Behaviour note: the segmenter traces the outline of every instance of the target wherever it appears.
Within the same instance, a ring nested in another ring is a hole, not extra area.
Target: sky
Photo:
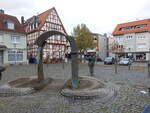
[[[150,8],[150,0],[1,0],[0,5],[0,9],[6,10],[5,11],[5,13],[11,15],[15,16],[20,20],[21,16],[24,16],[25,20],[33,16],[41,13],[53,7],[55,7],[62,22],[68,34],[72,34],[73,28],[77,26],[79,24],[85,23],[92,33],[97,33],[102,34],[106,33],[111,34],[115,28],[117,24],[133,21],[149,18],[150,18],[150,12],[149,14]]]

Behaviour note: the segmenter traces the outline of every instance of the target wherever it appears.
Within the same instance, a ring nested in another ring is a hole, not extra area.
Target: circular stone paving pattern
[[[115,97],[117,93],[118,88],[119,89],[116,85],[109,83],[105,83],[98,79],[91,77],[85,76],[81,76],[83,77],[79,77],[79,87],[76,89],[71,88],[70,84],[71,80],[68,80],[64,86],[61,92],[62,95],[67,97],[80,98],[91,98],[96,97],[100,98],[105,101],[106,101]]]
[[[21,96],[33,93],[37,91],[38,90],[42,89],[48,84],[52,81],[51,80],[50,78],[47,78],[43,81],[39,83],[38,84],[37,79],[34,78],[36,77],[33,77],[29,78],[21,78],[11,81],[4,85],[0,86],[0,97],[6,97],[17,96]]]

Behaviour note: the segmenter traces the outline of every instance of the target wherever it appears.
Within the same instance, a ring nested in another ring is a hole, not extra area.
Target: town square
[[[97,0],[82,1],[78,0],[74,1],[64,0],[61,1],[57,0],[41,0],[34,1],[24,0],[20,1],[16,0],[12,1],[5,0],[0,2],[0,113],[150,113],[150,21],[149,8],[150,2],[147,0],[132,1],[128,0],[124,1],[114,0],[111,1]]]

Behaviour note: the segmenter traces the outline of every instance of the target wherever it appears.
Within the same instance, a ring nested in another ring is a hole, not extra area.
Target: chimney
[[[0,14],[4,14],[4,10],[2,9],[0,9]]]
[[[24,18],[24,16],[21,16],[21,24],[24,24],[25,23]]]
[[[33,22],[35,23],[37,20],[37,16],[33,16]]]
[[[104,33],[104,37],[108,38],[107,37],[107,33]]]

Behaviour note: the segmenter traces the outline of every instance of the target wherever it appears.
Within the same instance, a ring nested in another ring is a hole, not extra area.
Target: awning
[[[0,45],[0,50],[6,50],[7,48],[8,47],[4,45]]]

